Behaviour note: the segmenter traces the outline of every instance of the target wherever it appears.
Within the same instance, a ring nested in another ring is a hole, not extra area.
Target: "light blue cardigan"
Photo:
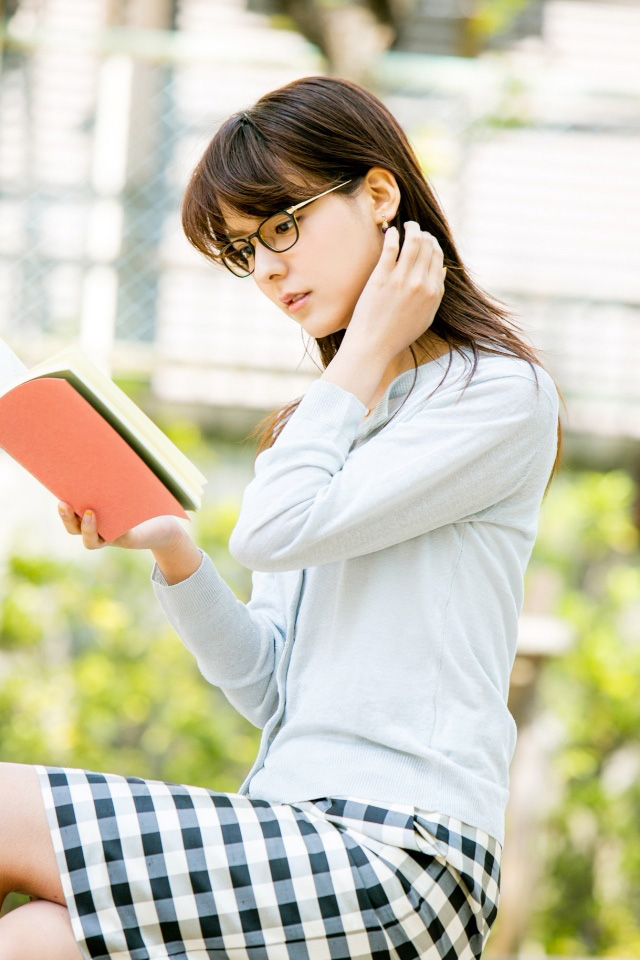
[[[450,355],[420,365],[412,393],[387,427],[384,422],[403,402],[414,380],[413,369],[394,379],[368,419],[365,406],[350,392],[326,380],[314,381],[272,447],[257,456],[254,477],[245,488],[239,518],[228,545],[232,557],[253,571],[250,602],[240,602],[203,550],[200,568],[186,580],[169,587],[155,562],[150,581],[165,615],[211,685],[219,686],[233,706],[263,732],[258,757],[238,792],[278,803],[345,795],[412,806],[453,816],[485,831],[503,844],[510,765],[516,742],[516,725],[506,703],[523,599],[523,579],[536,536],[540,504],[557,451],[558,394],[552,377],[536,363],[539,391],[531,365],[518,357],[481,355],[470,385],[463,391],[473,352],[463,347],[443,381]]]

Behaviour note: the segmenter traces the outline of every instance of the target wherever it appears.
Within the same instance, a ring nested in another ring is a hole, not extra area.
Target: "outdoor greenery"
[[[545,569],[556,588],[550,611],[573,627],[575,641],[569,653],[550,660],[543,673],[539,703],[556,717],[564,734],[552,760],[563,784],[563,797],[550,816],[544,840],[546,866],[533,911],[529,939],[541,943],[549,955],[640,956],[640,705],[637,694],[640,671],[640,537],[632,519],[637,490],[627,472],[564,471],[557,477],[541,510],[538,538],[526,577]],[[165,619],[150,587],[151,554],[105,548],[91,567],[80,549],[77,563],[67,564],[47,556],[10,555],[0,594],[0,755],[4,760],[81,768],[192,784],[222,791],[236,791],[257,753],[260,732],[236,713],[219,690],[209,686]],[[231,559],[226,547],[240,504],[226,502],[202,509],[195,517],[192,534],[240,599],[249,599],[250,573]],[[4,908],[12,909],[27,898],[14,896]]]
[[[640,572],[639,531],[632,521],[638,500],[637,486],[625,470],[602,473],[587,471],[558,477],[543,508],[533,562],[555,572],[558,586],[554,612],[574,628],[575,643],[570,653],[550,663],[543,676],[540,703],[557,717],[565,734],[562,748],[555,752],[554,765],[565,787],[563,799],[549,819],[545,833],[546,867],[532,919],[531,937],[543,943],[548,954],[640,957],[640,713]]]

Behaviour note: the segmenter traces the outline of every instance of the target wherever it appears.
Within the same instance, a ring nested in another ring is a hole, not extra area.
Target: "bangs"
[[[182,225],[187,239],[211,261],[221,264],[220,252],[229,239],[230,230],[222,210],[260,220],[285,208],[308,199],[346,178],[341,178],[337,172],[333,183],[319,177],[318,172],[293,166],[270,138],[262,134],[252,123],[239,123],[237,117],[232,117],[219,129],[193,173],[184,197],[182,209]]]

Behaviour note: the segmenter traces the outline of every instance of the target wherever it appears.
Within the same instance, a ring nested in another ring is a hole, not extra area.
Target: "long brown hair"
[[[182,203],[182,225],[188,241],[212,263],[221,264],[220,251],[229,238],[220,204],[253,218],[262,218],[349,179],[351,183],[335,192],[349,200],[361,190],[363,178],[372,166],[382,167],[394,174],[402,197],[395,217],[402,245],[405,221],[415,220],[439,240],[447,270],[444,295],[430,329],[449,344],[449,367],[453,350],[467,345],[475,357],[466,385],[476,369],[480,353],[510,353],[543,367],[536,350],[526,342],[505,303],[483,292],[470,277],[457,251],[446,218],[404,132],[392,113],[374,94],[352,80],[321,75],[302,77],[264,95],[246,112],[234,114],[221,124],[191,175]],[[271,446],[300,401],[301,396],[263,418],[248,436],[258,436],[256,455]],[[338,352],[345,329],[316,339],[324,369]],[[562,450],[562,423],[558,417],[557,452],[544,495],[560,463]],[[429,355],[428,339],[424,334],[414,343]],[[416,369],[416,353],[410,348]]]

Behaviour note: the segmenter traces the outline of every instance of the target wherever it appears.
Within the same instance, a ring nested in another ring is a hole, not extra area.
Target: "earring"
[[[385,216],[383,216],[382,233],[383,231],[383,233],[387,231],[389,227],[389,225]]]

